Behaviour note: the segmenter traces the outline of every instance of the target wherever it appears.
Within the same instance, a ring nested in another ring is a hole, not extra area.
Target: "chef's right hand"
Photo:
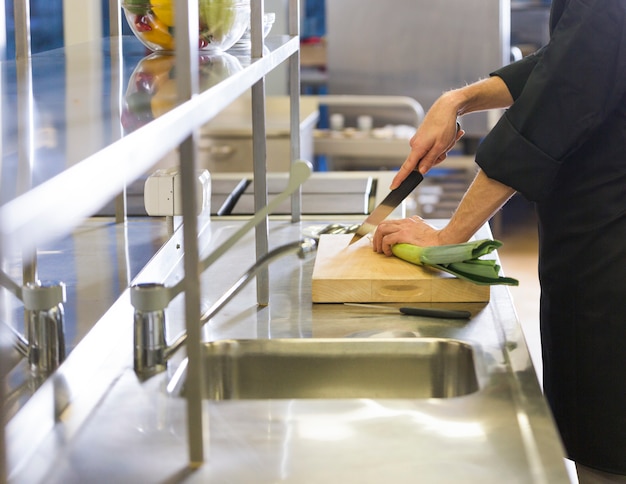
[[[449,109],[439,108],[435,103],[410,141],[411,151],[391,183],[390,189],[395,189],[412,171],[417,170],[424,174],[437,164],[443,161],[446,157],[448,152],[465,133],[457,122],[456,112]]]

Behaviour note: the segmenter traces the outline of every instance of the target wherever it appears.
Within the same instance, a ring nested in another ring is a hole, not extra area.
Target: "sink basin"
[[[205,397],[212,400],[257,399],[307,399],[394,398],[403,399],[456,397],[476,392],[479,388],[474,359],[474,351],[471,345],[456,340],[429,338],[378,339],[284,339],[262,340],[228,340],[206,343],[203,348],[206,380]]]

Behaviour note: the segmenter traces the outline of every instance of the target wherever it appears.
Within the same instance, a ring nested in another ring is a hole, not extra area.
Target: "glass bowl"
[[[250,32],[250,23],[248,20],[248,24],[243,34],[231,49],[236,53],[238,53],[250,50],[251,45]],[[265,39],[269,34],[276,19],[276,14],[273,12],[268,12],[263,15],[263,39]]]
[[[198,45],[200,50],[207,51],[224,51],[233,46],[242,36],[249,24],[250,14],[250,0],[198,0],[199,18]],[[134,35],[149,49],[156,52],[174,52],[175,48],[174,30],[175,26],[175,0],[123,0],[122,5],[126,19]]]
[[[270,32],[275,21],[275,12],[269,12],[264,14],[263,19],[263,40],[267,37]],[[247,26],[243,34],[240,38],[235,45],[250,44],[251,40],[250,22],[248,21]]]

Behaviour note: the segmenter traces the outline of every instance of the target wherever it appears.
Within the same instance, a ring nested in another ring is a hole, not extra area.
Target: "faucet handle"
[[[65,358],[64,311],[63,304],[66,299],[65,283],[55,282],[44,283],[37,281],[26,284],[22,289],[22,294],[26,315],[26,339],[28,343],[28,358],[31,372],[37,375],[47,375],[56,370]]]
[[[22,289],[22,297],[25,309],[30,310],[47,310],[53,308],[66,301],[66,288],[64,282],[45,282],[37,281],[27,283]]]
[[[131,286],[131,302],[134,308],[134,368],[137,374],[144,376],[150,376],[166,369],[167,362],[166,353],[167,349],[165,309],[169,303],[171,296],[168,288],[162,284],[156,283],[143,283]]]

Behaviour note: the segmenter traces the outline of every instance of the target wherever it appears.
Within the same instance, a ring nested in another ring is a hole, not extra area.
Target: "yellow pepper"
[[[175,12],[174,6],[172,0],[152,0],[151,9],[155,16],[168,26],[172,28],[175,24],[174,16]]]
[[[175,50],[175,44],[173,35],[169,32],[168,27],[165,23],[161,22],[158,18],[150,14],[142,16],[137,16],[135,20],[135,26],[139,36],[147,42],[157,45],[166,50],[171,51]]]

